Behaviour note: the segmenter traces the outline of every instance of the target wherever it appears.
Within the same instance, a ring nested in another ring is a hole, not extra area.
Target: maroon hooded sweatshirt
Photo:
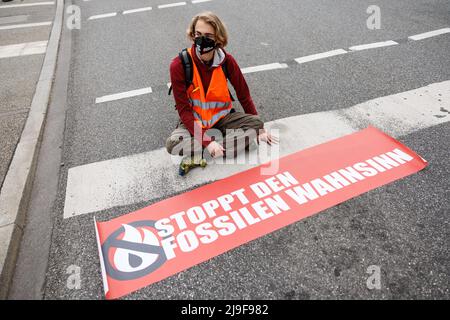
[[[176,104],[176,108],[179,114],[180,119],[189,131],[192,136],[194,136],[194,125],[197,125],[192,111],[192,107],[186,92],[185,74],[182,62],[178,56],[172,60],[170,67],[170,76],[173,89],[173,94]],[[257,115],[256,109],[250,94],[249,89],[241,70],[233,56],[222,49],[225,54],[225,57],[221,64],[226,64],[227,69],[230,81],[245,112],[253,115]],[[192,45],[193,60],[199,72],[205,92],[208,90],[214,68],[206,65],[200,60],[195,53],[195,46]],[[199,141],[206,148],[211,141],[211,138],[204,134],[206,130],[201,128],[203,141]]]

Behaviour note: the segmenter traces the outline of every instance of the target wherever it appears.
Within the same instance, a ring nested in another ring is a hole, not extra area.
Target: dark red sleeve
[[[233,56],[226,52],[227,56],[226,61],[223,63],[227,63],[227,68],[229,76],[229,79],[236,92],[237,98],[241,104],[243,108],[245,113],[256,115],[258,114],[255,106],[251,97],[247,83],[241,71],[241,70]]]
[[[205,135],[205,130],[200,127],[195,120],[194,115],[193,117],[192,107],[189,101],[186,91],[185,77],[184,70],[181,60],[177,57],[172,60],[170,67],[170,75],[173,91],[173,95],[175,100],[176,106],[179,116],[182,122],[190,132],[193,137],[194,135],[194,125],[198,126],[201,131],[202,141],[200,141],[200,137],[196,137],[198,141],[202,143],[203,147],[207,147],[210,142],[211,142],[211,138],[207,135]]]

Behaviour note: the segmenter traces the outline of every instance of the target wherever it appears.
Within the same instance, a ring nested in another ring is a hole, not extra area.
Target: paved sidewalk
[[[53,24],[57,10],[57,1],[16,1],[0,2],[0,71],[0,136],[0,292],[0,298],[4,298],[7,292],[11,275],[14,269],[16,254],[19,247],[23,227],[26,220],[27,197],[32,183],[35,154],[39,147],[40,137],[45,121],[46,110],[52,82],[60,31],[54,29]],[[63,1],[61,1],[61,13]]]
[[[1,68],[0,79],[1,86],[0,93],[0,134],[1,138],[0,143],[0,186],[2,185],[24,126],[39,77],[45,54],[43,50],[36,54],[19,55],[26,53],[18,45],[42,42],[47,42],[50,35],[51,25],[31,27],[21,27],[26,24],[44,21],[53,21],[56,6],[52,5],[7,8],[18,4],[33,3],[29,1],[17,1],[6,2],[0,2],[0,70]]]

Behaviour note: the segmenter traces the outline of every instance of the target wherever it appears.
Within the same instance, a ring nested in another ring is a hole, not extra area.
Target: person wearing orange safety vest
[[[172,62],[170,66],[171,83],[176,106],[180,119],[176,128],[166,141],[166,148],[169,153],[179,155],[193,154],[206,148],[212,157],[219,157],[228,154],[232,150],[235,157],[237,151],[233,142],[227,145],[226,136],[230,129],[243,129],[239,132],[246,132],[252,129],[256,133],[257,141],[264,141],[270,144],[279,142],[277,138],[270,135],[264,128],[264,124],[259,117],[249,92],[248,87],[240,69],[233,57],[223,49],[229,41],[224,23],[213,12],[203,12],[193,18],[187,32],[188,37],[193,43],[192,47],[182,51]],[[231,82],[236,92],[237,97],[245,112],[239,112],[234,109],[232,103],[232,97],[228,88],[227,79]],[[213,129],[217,129],[225,137],[222,143],[216,140],[214,134],[209,134]],[[187,67],[193,79],[186,79]],[[183,62],[183,55],[185,60],[192,63]],[[248,147],[247,139],[244,147]]]

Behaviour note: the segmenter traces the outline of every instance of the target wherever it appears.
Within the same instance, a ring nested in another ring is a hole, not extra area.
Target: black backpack
[[[192,84],[193,74],[193,61],[186,48],[179,53],[179,58],[181,59],[184,69],[185,73],[185,77],[186,87],[187,89]],[[229,76],[226,64],[222,64],[221,66],[227,80],[229,79]],[[228,90],[232,101],[236,101],[235,100],[229,89]],[[172,85],[171,83],[169,90],[168,95],[170,95],[172,90]]]

